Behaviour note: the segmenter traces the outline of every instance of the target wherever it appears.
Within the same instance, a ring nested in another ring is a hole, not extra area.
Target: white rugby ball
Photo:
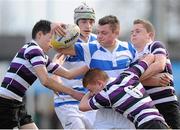
[[[80,34],[80,30],[78,26],[75,24],[67,24],[66,26],[65,24],[65,29],[66,35],[64,36],[60,36],[56,34],[55,33],[52,37],[51,44],[54,49],[66,48],[74,44],[78,39]]]

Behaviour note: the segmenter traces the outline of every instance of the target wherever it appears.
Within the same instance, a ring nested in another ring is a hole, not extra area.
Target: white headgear
[[[84,3],[82,4],[84,5],[81,5],[76,8],[75,7],[74,14],[74,23],[77,24],[78,20],[81,19],[91,19],[95,20],[95,12],[93,8],[91,8]]]

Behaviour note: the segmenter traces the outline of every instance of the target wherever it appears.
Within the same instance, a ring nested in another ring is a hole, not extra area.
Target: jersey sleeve
[[[155,41],[151,44],[150,45],[150,50],[152,54],[164,54],[166,57],[167,53],[166,49],[163,43],[159,41]]]
[[[33,45],[34,46],[31,46],[27,48],[26,48],[24,56],[30,63],[33,67],[40,65],[46,65],[46,60],[41,49],[37,46]]]
[[[47,69],[47,71],[50,73],[54,73],[59,67],[60,69],[60,65],[56,63],[53,63],[48,57],[48,61],[46,65]]]
[[[92,109],[96,110],[102,108],[107,108],[111,106],[110,103],[107,93],[103,90],[101,92],[95,95],[89,99],[89,104]]]
[[[148,67],[148,64],[147,63],[143,61],[139,61],[139,62],[128,69],[125,71],[131,72],[129,73],[133,73],[139,77],[141,76]]]

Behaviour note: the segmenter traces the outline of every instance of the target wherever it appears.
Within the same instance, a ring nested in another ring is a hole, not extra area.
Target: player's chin
[[[91,34],[89,32],[85,32],[81,35],[84,37],[87,37]]]

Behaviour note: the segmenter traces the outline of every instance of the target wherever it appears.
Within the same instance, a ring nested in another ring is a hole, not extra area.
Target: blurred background
[[[128,41],[130,36],[130,29],[134,20],[138,18],[148,19],[155,25],[156,31],[156,39],[164,42],[169,51],[173,67],[176,93],[180,96],[180,76],[177,74],[180,74],[180,56],[179,52],[180,48],[180,14],[180,4],[179,0],[105,0],[40,0],[0,0],[0,72],[0,81],[1,81],[8,67],[9,63],[20,47],[27,41],[31,40],[31,31],[35,23],[41,19],[47,19],[55,22],[73,23],[73,10],[83,2],[86,2],[87,4],[95,9],[97,21],[96,20],[96,25],[99,18],[110,14],[115,15],[119,18],[121,25],[121,30],[120,39]],[[54,113],[53,100],[53,92],[50,90],[40,85],[39,81],[36,81],[33,85],[28,91],[26,95],[27,107],[30,114],[32,115],[35,122],[39,128],[47,129],[51,129],[62,128],[60,123]],[[51,57],[54,53],[53,49],[48,55]]]

